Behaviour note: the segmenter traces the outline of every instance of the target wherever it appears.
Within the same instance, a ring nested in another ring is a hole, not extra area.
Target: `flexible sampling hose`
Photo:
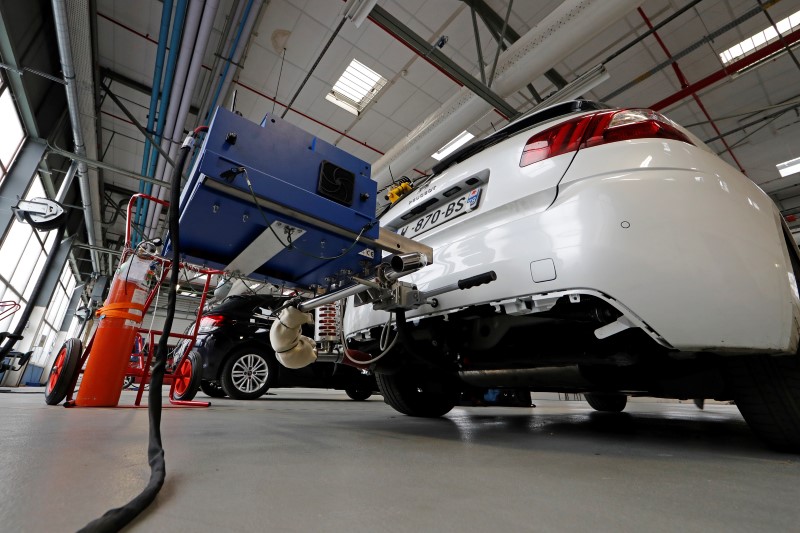
[[[168,351],[167,344],[171,330],[175,311],[180,268],[179,228],[178,207],[180,199],[180,179],[182,170],[194,143],[194,138],[191,134],[184,142],[171,177],[169,224],[169,229],[172,248],[172,259],[167,311],[163,331],[159,341],[152,371],[148,399],[149,429],[148,460],[151,470],[149,482],[140,494],[124,505],[108,511],[100,517],[87,524],[80,532],[116,532],[129,523],[153,502],[164,482],[166,473],[165,462],[160,429],[162,406],[162,387]]]

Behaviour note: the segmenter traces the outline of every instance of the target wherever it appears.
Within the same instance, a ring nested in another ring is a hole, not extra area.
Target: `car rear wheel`
[[[215,382],[207,381],[204,380],[200,382],[200,389],[208,396],[214,398],[222,398],[226,397],[226,394],[222,387],[219,383]]]
[[[224,391],[231,399],[248,400],[259,398],[267,391],[277,373],[277,362],[272,358],[265,355],[255,348],[245,348],[237,351],[226,361],[222,371],[221,382]]]
[[[726,361],[726,380],[732,389],[735,402],[743,417],[750,427],[761,439],[774,448],[783,451],[800,453],[800,355],[778,357],[761,355],[753,356],[732,357]]]
[[[627,402],[627,395],[616,393],[586,393],[584,396],[586,401],[594,410],[602,412],[621,412],[625,409]]]
[[[405,369],[393,374],[376,374],[377,383],[386,403],[399,412],[410,416],[431,418],[442,416],[447,413],[455,406],[459,396],[458,390],[450,384],[445,376],[430,375],[420,370],[416,371]]]
[[[348,397],[355,401],[364,401],[368,399],[372,394],[371,390],[363,389],[352,388],[348,388],[344,390]]]
[[[191,401],[195,396],[200,386],[200,358],[198,352],[192,351],[188,355],[176,370],[174,378],[175,383],[173,393],[173,399],[180,401]]]

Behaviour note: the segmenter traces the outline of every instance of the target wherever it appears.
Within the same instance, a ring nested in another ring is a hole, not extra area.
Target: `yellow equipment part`
[[[393,204],[412,191],[412,188],[411,184],[407,182],[403,182],[398,185],[390,190],[387,195],[387,199]]]

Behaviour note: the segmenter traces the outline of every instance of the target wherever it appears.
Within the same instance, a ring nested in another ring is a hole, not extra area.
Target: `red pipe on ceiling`
[[[684,88],[654,104],[649,108],[657,111],[661,110],[731,75],[744,68],[748,67],[772,54],[790,46],[800,39],[800,28],[788,34],[782,35],[782,39],[778,40],[751,54],[726,66],[704,78]]]

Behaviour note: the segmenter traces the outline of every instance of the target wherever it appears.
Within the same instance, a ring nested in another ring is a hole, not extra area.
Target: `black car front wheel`
[[[258,350],[251,347],[245,347],[234,352],[227,360],[222,371],[221,384],[224,391],[231,399],[248,400],[259,398],[266,392],[277,374],[277,361]]]
[[[213,382],[204,380],[200,382],[200,389],[208,396],[214,398],[224,398],[226,394],[222,387],[218,382]]]

